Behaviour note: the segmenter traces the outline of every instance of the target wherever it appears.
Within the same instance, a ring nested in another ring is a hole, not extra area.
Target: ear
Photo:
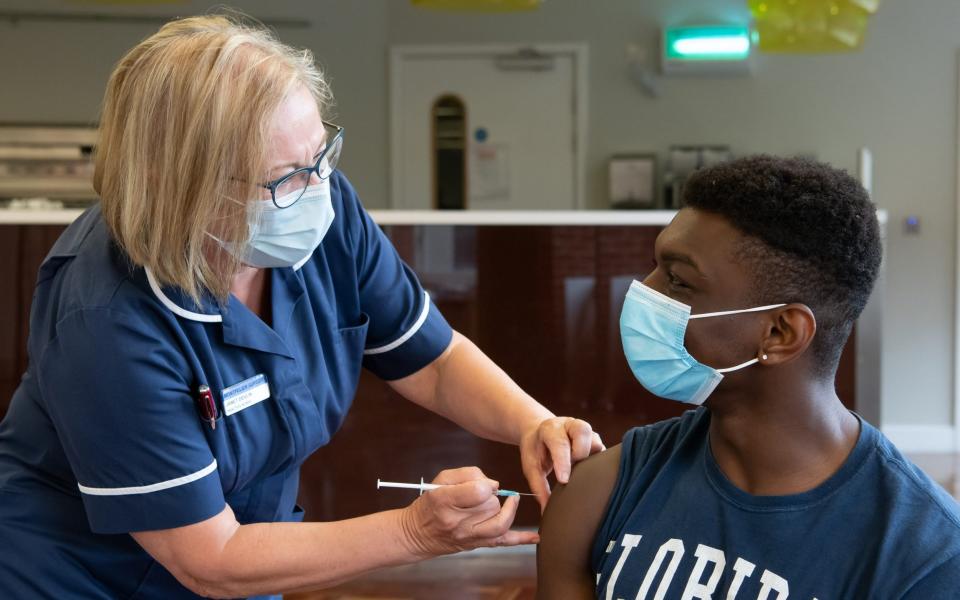
[[[771,316],[758,358],[763,365],[776,365],[788,363],[800,357],[807,349],[814,339],[817,327],[815,316],[810,308],[803,304],[794,303],[776,310]]]

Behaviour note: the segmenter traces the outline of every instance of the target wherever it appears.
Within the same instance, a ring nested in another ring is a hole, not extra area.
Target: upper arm
[[[543,517],[540,530],[541,538],[537,553],[538,587],[538,598],[593,598],[595,593],[595,576],[590,569],[590,555],[596,533],[602,522],[610,495],[615,485],[620,463],[621,446],[617,445],[574,466],[568,485],[558,486],[553,492]]]
[[[396,380],[417,372],[440,356],[451,342],[453,332],[410,267],[404,263],[391,242],[361,206],[348,182],[341,175],[337,181],[347,218],[356,270],[360,308],[369,318],[363,365],[384,380]]]
[[[135,532],[130,534],[140,546],[173,575],[184,586],[201,595],[209,595],[217,582],[222,580],[221,566],[217,558],[223,551],[227,543],[240,526],[228,504],[219,514],[200,522],[180,527],[162,530]]]
[[[44,403],[77,483],[91,530],[110,534],[176,527],[205,520],[223,510],[224,498],[214,455],[205,436],[194,403],[195,383],[190,382],[191,370],[181,351],[164,332],[164,325],[147,314],[131,314],[102,309],[94,309],[75,312],[58,323],[56,336],[47,346],[38,365],[38,381]]]
[[[434,410],[437,390],[439,385],[442,365],[453,351],[454,347],[464,339],[462,335],[454,330],[451,341],[441,354],[426,366],[413,373],[402,378],[388,381],[388,385],[396,392],[405,398],[423,407]]]

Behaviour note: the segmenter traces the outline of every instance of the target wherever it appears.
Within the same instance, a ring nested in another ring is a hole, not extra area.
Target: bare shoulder
[[[560,597],[573,599],[594,597],[594,576],[590,568],[590,552],[597,530],[600,526],[618,474],[622,446],[616,445],[579,463],[572,471],[569,483],[555,489],[544,513],[540,531],[541,541],[538,547],[538,597],[543,599]]]
[[[588,510],[590,514],[596,513],[598,527],[618,474],[621,454],[621,445],[617,444],[605,451],[594,455],[578,463],[572,471],[569,483],[565,485],[558,485],[552,494],[545,513],[543,527],[549,526],[548,521],[553,519],[553,515],[568,517],[563,511],[573,510],[582,518]]]

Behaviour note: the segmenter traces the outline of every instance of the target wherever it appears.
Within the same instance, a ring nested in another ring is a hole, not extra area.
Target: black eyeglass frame
[[[299,197],[288,205],[282,207],[277,201],[277,189],[290,179],[304,173],[308,174],[307,180],[309,181],[309,175],[315,173],[320,180],[327,179],[333,172],[336,166],[336,162],[330,166],[330,172],[325,176],[320,173],[320,166],[323,160],[331,150],[338,144],[342,147],[344,132],[344,127],[324,121],[322,121],[324,126],[336,130],[333,138],[329,140],[313,166],[300,168],[293,171],[272,181],[261,184],[261,187],[270,191],[273,204],[280,209],[287,208],[295,204]]]

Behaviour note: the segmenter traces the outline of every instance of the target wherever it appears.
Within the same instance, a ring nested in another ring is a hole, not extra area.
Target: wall
[[[390,4],[389,42],[393,44],[513,41],[588,41],[590,50],[588,189],[594,207],[603,207],[605,159],[614,153],[651,150],[664,152],[671,143],[729,143],[737,153],[809,154],[855,172],[857,147],[871,147],[875,163],[874,197],[890,214],[884,326],[883,423],[950,425],[952,416],[955,185],[954,181],[957,50],[960,46],[960,3],[950,0],[924,0],[920,2],[885,2],[872,21],[864,51],[847,55],[802,56],[757,55],[752,77],[724,78],[663,78],[660,98],[650,99],[627,76],[626,45],[633,42],[654,54],[658,25],[748,19],[744,2],[686,2],[615,0],[600,2],[549,0],[539,12],[509,16],[466,16],[418,11],[402,1]],[[919,214],[923,229],[920,237],[903,236],[899,225],[906,214]]]
[[[338,118],[348,129],[343,165],[370,207],[388,207],[386,51],[389,44],[586,41],[590,48],[588,193],[590,206],[603,207],[605,161],[612,153],[651,150],[662,152],[672,143],[727,142],[738,152],[807,153],[853,171],[857,147],[869,146],[875,154],[875,201],[890,212],[884,326],[883,423],[944,426],[952,424],[954,284],[957,49],[960,45],[960,4],[954,0],[885,1],[873,19],[864,51],[846,55],[804,56],[757,55],[753,76],[737,78],[663,78],[661,97],[648,99],[627,76],[626,44],[635,43],[653,53],[659,24],[748,18],[741,0],[602,0],[547,0],[537,13],[507,15],[468,15],[417,10],[402,0],[301,0],[279,3],[235,2],[236,6],[260,17],[303,17],[313,21],[312,29],[280,31],[285,41],[311,46],[331,77],[338,100]],[[107,74],[120,53],[155,27],[124,25],[0,24],[0,121],[82,121],[94,118]],[[0,9],[77,10],[77,4],[48,0],[0,2]],[[200,12],[213,3],[198,1],[148,9],[162,14]],[[904,236],[899,225],[908,213],[921,217],[921,236]]]
[[[347,126],[346,150],[342,162],[365,201],[375,207],[387,206],[387,119],[386,50],[387,0],[305,0],[271,3],[241,0],[228,4],[261,20],[302,19],[311,22],[310,28],[281,27],[276,30],[284,42],[312,49],[318,62],[331,81],[337,101],[331,117]],[[103,92],[113,66],[129,48],[158,29],[161,24],[71,23],[42,23],[26,21],[15,24],[0,20],[0,122],[85,123],[96,122]],[[193,0],[126,9],[115,5],[54,0],[0,0],[0,11],[84,12],[141,15],[180,15],[201,14],[226,3]]]

